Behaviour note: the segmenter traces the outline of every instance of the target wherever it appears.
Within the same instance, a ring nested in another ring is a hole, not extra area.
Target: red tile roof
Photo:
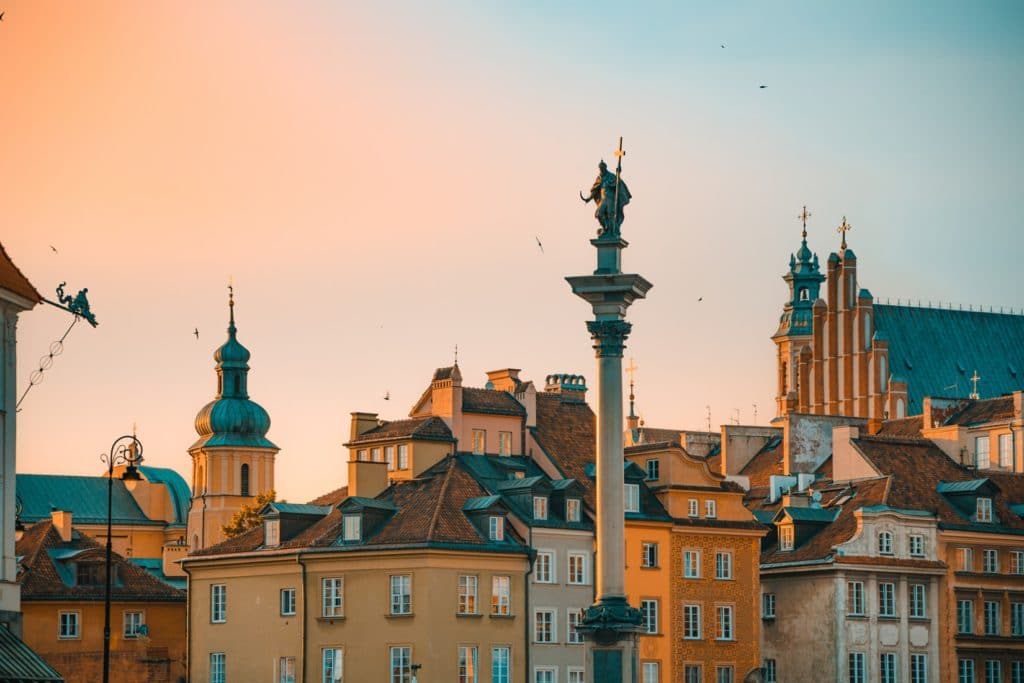
[[[423,417],[391,421],[386,421],[354,438],[346,444],[358,444],[400,438],[408,438],[424,440],[452,441],[453,437],[449,428],[441,417]]]
[[[882,422],[880,430],[876,436],[909,437],[918,437],[922,436],[923,415],[918,415],[905,418],[889,420]]]
[[[99,562],[105,562],[105,550],[95,539],[74,530],[71,542],[64,542],[49,519],[33,524],[16,544],[16,554],[23,557],[21,563],[23,570],[19,577],[23,600],[96,600],[104,598],[105,586],[67,585],[54,563],[59,561],[49,551],[56,556],[73,554],[75,561],[87,559]],[[177,602],[185,600],[185,593],[159,580],[114,552],[111,560],[116,569],[117,583],[111,588],[112,600],[165,601]],[[65,571],[74,571],[69,566]]]
[[[585,402],[564,401],[557,394],[539,393],[537,397],[537,425],[533,431],[534,438],[560,469],[566,478],[574,478],[583,486],[585,503],[593,509],[595,502],[596,485],[587,474],[587,466],[595,462],[595,415]]]
[[[765,448],[758,452],[738,473],[749,478],[751,488],[756,487],[769,487],[771,475],[784,475],[783,462],[783,449],[778,446],[770,450]]]
[[[462,387],[462,408],[463,412],[521,416],[525,417],[526,412],[524,407],[509,392],[469,387]]]
[[[34,303],[38,303],[42,300],[39,293],[13,262],[0,243],[0,288],[6,289]]]
[[[960,411],[950,417],[945,421],[945,425],[959,425],[966,426],[1011,419],[1014,417],[1013,396],[1001,396],[999,397],[972,401]]]

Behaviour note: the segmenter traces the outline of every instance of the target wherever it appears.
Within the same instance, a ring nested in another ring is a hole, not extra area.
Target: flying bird
[[[723,44],[721,44],[720,47],[724,49],[726,46]]]
[[[535,235],[535,239],[542,253],[544,253],[544,250],[543,245],[539,239],[539,237]]]
[[[760,85],[759,88],[762,89],[766,89],[767,87],[767,85]]]
[[[50,248],[54,253],[58,253],[58,251],[52,244],[48,246],[50,247]],[[2,13],[0,13],[0,17],[2,17]]]
[[[5,12],[1,11],[0,12],[0,21],[2,21],[4,16]]]
[[[703,300],[703,297],[699,297],[697,301],[700,302],[704,301]]]
[[[383,398],[385,399],[383,400],[390,400],[390,393],[391,392],[387,391],[386,392]]]
[[[196,339],[198,340],[199,336],[199,333],[198,328],[195,328],[193,333]]]

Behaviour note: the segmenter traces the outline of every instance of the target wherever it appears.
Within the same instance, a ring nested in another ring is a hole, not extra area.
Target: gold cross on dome
[[[796,217],[802,222],[803,230],[802,235],[805,240],[807,235],[806,227],[807,219],[813,215],[808,210],[805,204],[801,213]]]
[[[849,225],[845,216],[843,216],[841,225],[835,229],[842,235],[841,249],[847,249],[846,236],[846,232],[852,229],[852,225]]]
[[[631,356],[629,366],[626,368],[626,372],[629,374],[631,387],[634,383],[635,377],[635,373],[638,369],[635,363],[633,358]]]

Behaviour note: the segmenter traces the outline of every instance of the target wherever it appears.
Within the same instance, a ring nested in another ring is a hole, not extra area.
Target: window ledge
[[[847,619],[858,620],[867,620],[867,616],[863,614],[847,614],[846,617]]]
[[[483,615],[480,613],[471,613],[457,612],[455,617],[462,618],[481,618]]]
[[[323,623],[332,623],[335,621],[345,621],[345,615],[337,615],[335,616],[320,616],[316,618],[316,621]]]
[[[391,619],[405,619],[413,617],[414,613],[410,612],[410,613],[395,614],[391,613],[386,614],[385,617]]]
[[[491,613],[488,617],[495,619],[512,619],[516,616],[510,613],[506,614],[499,614]]]
[[[899,621],[900,619],[899,615],[881,615],[881,614],[877,617],[879,621]]]
[[[776,620],[776,616],[772,615],[771,616],[767,615],[762,615],[761,618],[764,621],[770,621],[774,622]]]
[[[660,566],[656,565],[652,566],[640,566],[639,569],[644,570],[656,570],[661,568]]]

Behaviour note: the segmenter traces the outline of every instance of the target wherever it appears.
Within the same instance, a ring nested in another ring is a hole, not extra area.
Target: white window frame
[[[998,636],[1001,632],[1001,605],[999,601],[984,600],[983,603],[983,634],[987,636]]]
[[[321,617],[326,618],[338,618],[344,616],[344,581],[343,577],[323,577],[321,580]]]
[[[479,664],[478,647],[474,645],[459,645],[457,659],[457,677],[458,683],[477,683],[478,679],[478,668]]]
[[[878,612],[880,617],[897,617],[896,606],[896,584],[891,582],[878,582]]]
[[[537,666],[534,670],[534,683],[557,683],[557,676],[558,670],[556,667],[546,666]],[[540,675],[543,674],[543,679]]]
[[[642,547],[641,568],[657,568],[659,560],[659,550],[657,542],[643,542]]]
[[[779,547],[780,551],[792,551],[795,545],[794,538],[795,534],[793,525],[789,524],[779,526]]]
[[[279,599],[280,616],[294,616],[296,613],[296,590],[293,586],[280,589]]]
[[[384,447],[384,459],[387,464],[387,471],[394,471],[396,467],[395,450],[395,445],[389,445]]]
[[[226,584],[212,584],[210,593],[211,599],[211,623],[217,624],[226,623],[226,604],[227,588]]]
[[[911,534],[909,537],[909,553],[911,557],[919,558],[925,556],[925,543],[924,536],[920,534]]]
[[[716,559],[715,580],[729,580],[733,579],[733,554],[729,551],[716,551]]]
[[[646,661],[642,663],[642,683],[661,683],[660,678],[660,663],[655,661]]]
[[[976,465],[978,469],[986,469],[990,467],[990,437],[988,434],[975,437],[975,443]]]
[[[998,435],[999,463],[1000,467],[1009,468],[1013,468],[1014,462],[1013,433],[1007,433]]]
[[[1016,637],[1024,636],[1024,602],[1011,602],[1010,635]]]
[[[576,630],[582,621],[583,612],[577,608],[569,608],[565,611],[567,616],[566,623],[567,629],[565,642],[568,644],[583,644],[584,640],[583,636],[580,632]]]
[[[882,531],[878,533],[878,551],[879,555],[894,555],[894,538],[892,533],[888,531]]]
[[[511,577],[506,575],[493,575],[492,580],[491,614],[497,616],[507,616],[511,615]]]
[[[278,676],[277,683],[295,683],[296,679],[296,658],[293,656],[283,656],[278,659]]]
[[[395,616],[408,616],[412,614],[412,601],[411,574],[396,574],[389,577],[390,615]]]
[[[567,583],[573,585],[588,585],[587,560],[587,554],[583,553],[569,553],[567,557]]]
[[[762,662],[762,667],[765,673],[764,683],[777,683],[776,659],[772,658],[765,658]]]
[[[264,546],[269,547],[277,547],[280,543],[280,519],[268,519],[264,521]]]
[[[550,608],[535,608],[533,618],[533,642],[541,644],[550,644],[557,643],[557,610]],[[546,635],[546,639],[541,637]]]
[[[211,652],[209,656],[210,683],[225,683],[226,679],[226,653],[222,652]]]
[[[538,550],[535,558],[534,575],[534,583],[541,583],[550,584],[556,582],[555,563],[555,555],[554,551],[544,550]]]
[[[343,540],[346,542],[356,542],[361,541],[361,526],[362,514],[343,514]]]
[[[504,541],[504,516],[489,516],[489,540],[494,541]]]
[[[762,618],[767,619],[776,619],[776,594],[772,593],[762,593]]]
[[[510,456],[512,451],[512,431],[499,431],[499,456]]]
[[[1011,551],[1010,573],[1016,575],[1020,575],[1024,574],[1024,551],[1016,550]]]
[[[688,500],[688,517],[695,518],[699,517],[699,500],[692,498]]]
[[[866,615],[865,604],[864,581],[847,581],[847,616],[855,616],[862,617]]]
[[[406,645],[389,646],[389,679],[390,683],[410,683],[412,674],[411,668],[412,660],[411,652],[412,648]]]
[[[915,584],[909,584],[909,605],[908,614],[909,618],[919,618],[917,619],[927,618],[927,586],[924,584]]]
[[[993,508],[992,499],[987,497],[978,497],[976,500],[976,520],[980,523],[989,523],[993,521]]]
[[[321,683],[341,683],[344,679],[344,648],[337,646],[321,648]]]
[[[975,663],[973,659],[961,658],[958,661],[958,677],[959,683],[975,683]]]
[[[956,614],[956,633],[969,635],[974,634],[975,628],[973,608],[974,600],[966,599],[957,599]]]
[[[660,479],[660,460],[657,458],[650,458],[645,463],[645,469],[646,481],[656,481]]]
[[[644,599],[640,601],[640,609],[642,617],[641,625],[643,629],[643,634],[654,635],[659,634],[659,602],[657,599]]]
[[[142,637],[145,633],[145,613],[141,610],[126,610],[122,612],[122,634],[124,639],[136,639]]]
[[[544,496],[533,496],[533,516],[535,520],[548,520],[548,497]]]
[[[716,665],[716,683],[735,683],[735,668],[731,665]]]
[[[566,498],[566,521],[571,522],[577,522],[581,521],[581,502],[579,498]]]
[[[701,606],[698,604],[684,604],[683,609],[683,622],[684,640],[702,640],[702,635]]]
[[[968,547],[957,547],[957,571],[968,572],[974,572],[973,557],[973,549]]]
[[[705,517],[708,519],[713,519],[717,518],[717,502],[713,499],[706,499],[705,502]]]
[[[396,466],[398,470],[404,470],[409,468],[409,448],[408,444],[398,444],[397,449],[397,461]]]
[[[491,675],[492,683],[511,683],[512,678],[511,665],[511,648],[508,646],[493,646],[491,649]]]
[[[624,512],[629,513],[636,513],[640,512],[640,485],[632,483],[624,483]]]
[[[478,576],[474,575],[460,575],[458,579],[458,600],[457,613],[461,615],[473,615],[478,614]]]
[[[985,683],[1002,683],[1002,677],[1001,660],[987,659],[985,662]]]
[[[701,579],[701,551],[693,549],[683,550],[683,578],[690,579]]]
[[[991,573],[989,574],[999,573],[999,561],[998,550],[994,549],[983,549],[983,573]]]
[[[716,605],[716,640],[721,641],[730,641],[735,640],[735,628],[733,607],[730,605]]]
[[[79,639],[81,636],[81,613],[78,611],[62,610],[58,612],[58,640],[64,640]]]

